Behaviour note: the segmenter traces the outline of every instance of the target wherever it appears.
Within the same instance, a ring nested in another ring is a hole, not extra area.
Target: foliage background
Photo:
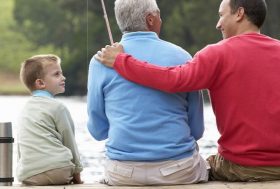
[[[67,80],[66,95],[86,95],[87,71],[89,62],[95,52],[104,46],[109,43],[108,36],[105,24],[100,0],[0,0],[0,43],[1,47],[0,56],[0,93],[5,94],[17,93],[18,94],[26,93],[24,87],[19,83],[18,74],[20,67],[20,63],[25,59],[35,54],[44,53],[53,53],[59,55],[63,61],[62,66]],[[159,5],[163,22],[161,34],[161,38],[172,42],[183,47],[193,55],[198,50],[210,43],[215,43],[221,39],[220,32],[215,29],[216,23],[218,19],[218,8],[221,0],[157,0]],[[280,38],[280,11],[280,0],[267,0],[269,12],[264,26],[262,32],[274,38]],[[118,41],[122,38],[114,17],[114,0],[105,0],[106,7],[114,38],[114,41]]]

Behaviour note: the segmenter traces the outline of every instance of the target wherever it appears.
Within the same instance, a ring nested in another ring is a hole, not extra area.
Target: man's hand
[[[118,43],[115,43],[111,46],[108,45],[104,47],[106,48],[102,48],[101,51],[98,51],[97,54],[94,55],[94,58],[99,61],[106,66],[112,68],[116,58],[119,53],[124,53],[123,46]]]

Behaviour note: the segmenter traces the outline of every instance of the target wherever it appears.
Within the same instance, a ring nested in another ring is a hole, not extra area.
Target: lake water
[[[76,139],[84,169],[81,174],[82,180],[86,183],[93,183],[97,181],[101,178],[103,174],[104,154],[104,141],[100,142],[93,139],[88,132],[86,125],[87,120],[86,101],[86,97],[57,97],[57,99],[65,104],[68,108],[72,116],[76,129]],[[212,110],[211,106],[205,104],[204,112],[205,126],[206,126],[205,131],[203,138],[198,141],[200,148],[200,152],[204,158],[208,157],[209,155],[214,154],[217,150],[217,144],[216,142],[219,136],[218,132],[217,132],[215,119]],[[15,139],[16,144],[17,119],[20,112],[23,106],[29,97],[27,96],[0,96],[0,122],[12,122],[13,126],[13,136]],[[13,160],[13,175],[15,176],[17,152],[16,149],[16,145],[14,145]],[[19,182],[15,179],[15,183]]]

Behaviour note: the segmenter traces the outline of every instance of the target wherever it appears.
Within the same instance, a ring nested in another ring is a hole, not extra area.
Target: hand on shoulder
[[[94,58],[106,66],[112,68],[114,64],[116,58],[118,54],[125,52],[122,45],[118,43],[114,43],[114,44],[110,46],[108,45],[105,46],[105,48],[103,48],[94,55]]]

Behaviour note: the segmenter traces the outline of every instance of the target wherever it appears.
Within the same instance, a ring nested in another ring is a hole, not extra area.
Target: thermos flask
[[[0,186],[11,186],[14,180],[12,172],[13,168],[12,169],[13,159],[13,147],[14,139],[12,136],[12,126],[11,122],[0,122]]]

